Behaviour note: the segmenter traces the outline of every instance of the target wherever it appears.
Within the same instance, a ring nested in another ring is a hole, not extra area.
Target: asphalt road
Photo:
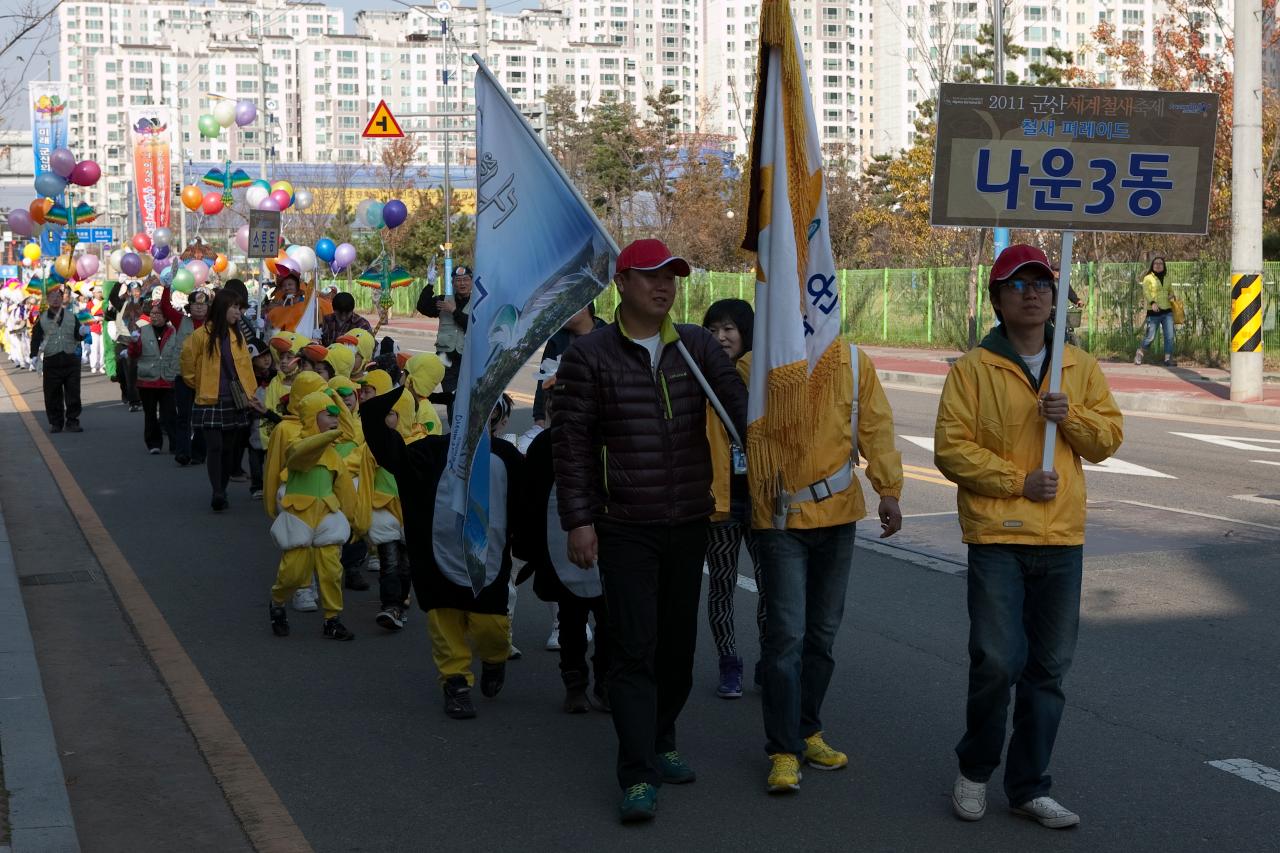
[[[1213,768],[1208,761],[1240,758],[1279,768],[1275,613],[1280,602],[1274,547],[1280,544],[1280,506],[1231,497],[1280,494],[1280,467],[1251,460],[1280,461],[1280,431],[1215,422],[1130,417],[1121,460],[1168,476],[1090,472],[1091,515],[1082,632],[1054,763],[1055,794],[1084,818],[1077,830],[1055,833],[1007,813],[995,788],[989,817],[974,826],[955,821],[947,806],[965,692],[967,624],[953,489],[936,481],[929,451],[900,437],[908,479],[902,549],[858,550],[824,723],[830,741],[850,753],[851,767],[837,774],[809,772],[797,797],[768,797],[758,693],[730,703],[714,697],[715,656],[704,624],[692,697],[680,723],[680,747],[700,776],[694,785],[663,790],[657,822],[627,829],[616,825],[612,726],[604,714],[561,714],[556,655],[541,650],[550,623],[546,608],[522,588],[514,633],[525,658],[509,665],[507,687],[497,701],[478,697],[479,719],[463,723],[444,718],[420,611],[401,635],[387,635],[374,625],[377,592],[348,593],[346,622],[359,636],[349,645],[321,640],[319,614],[292,614],[293,637],[271,637],[264,608],[277,561],[261,506],[236,486],[229,513],[211,515],[205,474],[144,453],[141,415],[126,413],[112,384],[85,376],[85,434],[53,436],[68,466],[312,846],[318,851],[628,849],[728,850],[847,849],[876,851],[1173,850],[1274,850],[1280,831],[1280,792]],[[890,389],[899,436],[931,437],[936,394]],[[738,590],[739,640],[749,668],[758,653],[751,629],[754,595]],[[113,819],[123,825],[156,807],[121,799]],[[9,371],[35,410],[41,408],[36,377]],[[11,416],[0,434],[0,450],[13,451],[25,438]],[[180,821],[172,826],[175,847],[218,849],[187,837]],[[85,850],[113,850],[109,832],[85,839]],[[1174,432],[1228,437],[1248,448],[1222,446]],[[39,527],[40,513],[26,513],[27,525]]]

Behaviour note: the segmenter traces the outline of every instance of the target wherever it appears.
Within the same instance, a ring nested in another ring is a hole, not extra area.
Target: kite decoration
[[[95,209],[91,206],[83,202],[78,204],[66,206],[55,203],[44,215],[47,222],[70,227],[74,229],[77,225],[83,225],[94,221],[98,215]]]
[[[253,178],[242,169],[231,170],[231,160],[225,160],[223,169],[210,169],[202,179],[202,183],[208,186],[221,187],[223,192],[221,198],[224,205],[229,205],[233,203],[232,189],[241,189],[249,187],[253,182]]]
[[[374,334],[389,321],[389,311],[393,304],[392,290],[408,286],[414,279],[403,267],[393,266],[394,262],[384,251],[374,261],[356,280],[361,285],[379,291],[378,302],[379,319]]]

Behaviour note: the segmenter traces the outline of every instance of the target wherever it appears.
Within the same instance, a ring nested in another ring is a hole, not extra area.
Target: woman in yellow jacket
[[[1142,282],[1146,311],[1146,330],[1140,346],[1135,355],[1134,363],[1139,365],[1143,363],[1146,351],[1154,342],[1157,330],[1162,330],[1164,349],[1164,365],[1168,367],[1176,366],[1173,357],[1175,330],[1171,286],[1166,280],[1166,266],[1163,257],[1155,257],[1143,277]]]
[[[1080,818],[1049,796],[1051,779],[1046,772],[1065,704],[1062,686],[1074,653],[1078,631],[1086,505],[1082,459],[1098,464],[1116,452],[1123,438],[1123,420],[1096,360],[1072,345],[1064,346],[1060,393],[1047,392],[1055,280],[1043,251],[1019,244],[1004,250],[993,267],[989,284],[991,304],[1003,322],[951,367],[940,399],[935,432],[935,465],[957,487],[958,517],[968,549],[967,595],[970,662],[965,734],[956,748],[959,770],[952,792],[953,812],[962,820],[977,821],[986,813],[986,784],[1002,760],[1010,690],[1016,686],[1015,724],[1005,763],[1003,788],[1013,809],[1051,829],[1074,826]],[[1052,471],[1041,470],[1046,421],[1057,424]]]
[[[238,293],[223,288],[215,297],[206,322],[187,339],[181,358],[183,379],[195,392],[192,420],[193,428],[202,430],[205,439],[207,471],[212,489],[211,506],[216,513],[228,508],[226,492],[238,448],[236,432],[249,426],[251,410],[261,412],[266,409],[254,396],[257,384],[247,344],[238,325],[245,305]]]

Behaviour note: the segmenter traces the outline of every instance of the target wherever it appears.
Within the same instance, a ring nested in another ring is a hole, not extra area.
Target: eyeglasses
[[[1003,289],[1013,289],[1022,294],[1028,287],[1039,293],[1043,293],[1052,290],[1054,286],[1054,281],[1050,278],[1043,278],[1031,280],[1016,278],[1001,282],[999,286]]]

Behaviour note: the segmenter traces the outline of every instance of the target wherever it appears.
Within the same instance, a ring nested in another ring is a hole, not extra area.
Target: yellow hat
[[[327,383],[329,389],[345,397],[355,395],[357,390],[355,382],[348,377],[344,376],[336,376]]]
[[[376,396],[380,396],[391,391],[393,386],[392,380],[390,376],[385,370],[376,369],[368,372],[361,381],[362,384],[372,387]]]
[[[326,386],[325,380],[318,374],[311,371],[303,371],[296,376],[290,388],[288,409],[292,413],[300,418],[300,411],[299,407],[303,399],[312,394],[323,391]]]
[[[345,377],[349,380],[354,364],[354,353],[344,346],[337,345],[328,347],[327,354],[322,360],[331,366],[336,376]]]
[[[302,422],[302,436],[316,435],[320,431],[316,421],[319,414],[327,410],[336,416],[340,415],[340,410],[337,403],[327,394],[321,391],[317,391],[304,397],[299,405],[299,417]]]
[[[445,369],[443,362],[438,356],[432,353],[420,353],[409,359],[404,368],[407,375],[405,382],[406,387],[418,397],[425,397],[432,393],[444,377]]]
[[[348,333],[357,339],[357,351],[365,363],[369,362],[373,355],[375,347],[375,340],[373,335],[366,330],[358,328]]]

